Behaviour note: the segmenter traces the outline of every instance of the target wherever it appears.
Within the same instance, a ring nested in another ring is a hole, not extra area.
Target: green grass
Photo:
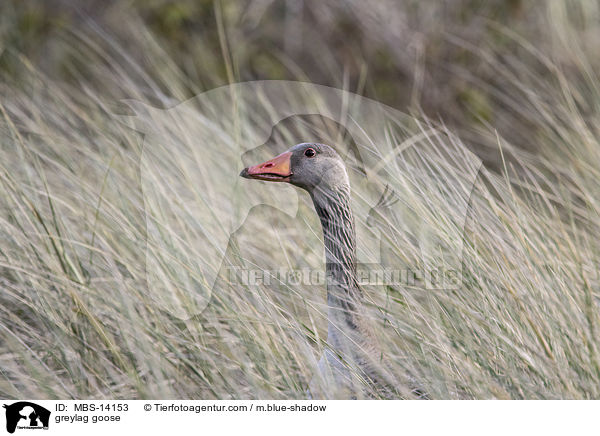
[[[151,67],[138,65],[112,41],[93,42],[102,35],[62,33],[58,43],[80,63],[95,66],[92,78],[80,72],[75,63],[69,64],[74,83],[44,75],[18,50],[5,53],[22,72],[18,86],[6,81],[0,88],[0,398],[303,398],[326,335],[325,289],[277,284],[249,289],[221,274],[204,311],[183,320],[157,305],[147,279],[146,249],[168,265],[171,252],[148,245],[141,165],[144,137],[113,115],[127,110],[115,103],[121,97],[143,100],[151,93],[166,107],[198,91],[152,37],[151,31],[138,22],[139,38]],[[427,233],[443,240],[464,237],[461,288],[449,291],[426,291],[417,286],[367,287],[369,308],[386,364],[400,380],[409,373],[432,398],[596,399],[600,397],[599,303],[600,163],[600,80],[584,36],[556,3],[549,3],[542,18],[554,43],[548,48],[499,26],[482,47],[454,40],[484,70],[494,70],[497,82],[478,82],[476,74],[447,60],[448,75],[465,80],[473,91],[461,95],[462,114],[471,126],[454,129],[426,119],[414,105],[413,116],[392,120],[379,145],[384,150],[411,138],[424,147],[469,146],[493,160],[477,176],[464,229],[455,223],[444,194],[403,197],[406,206],[415,211]],[[319,227],[306,196],[301,196],[296,219],[266,208],[251,215],[228,249],[228,254],[252,265],[322,268],[322,251],[317,234],[307,235],[302,230]],[[397,191],[429,174],[424,161],[444,180],[443,164],[429,154],[416,154],[412,173],[398,170],[389,181]],[[419,250],[394,222],[387,243],[397,261],[419,264]],[[260,129],[242,116],[237,121],[248,139]],[[506,57],[503,44],[518,46],[519,56]],[[224,131],[225,142],[238,147],[236,132]],[[164,286],[179,289],[178,277],[166,275]],[[157,185],[179,175],[172,173],[153,179]],[[586,31],[598,32],[598,22],[590,22]],[[182,216],[185,224],[193,225],[194,216]],[[191,238],[181,248],[194,250]],[[139,72],[152,67],[152,78]],[[270,238],[262,238],[266,221]]]

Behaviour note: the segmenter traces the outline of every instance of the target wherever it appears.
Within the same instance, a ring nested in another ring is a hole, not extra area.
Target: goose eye
[[[316,154],[315,150],[311,148],[309,148],[305,150],[304,154],[305,156],[310,158],[315,156]]]

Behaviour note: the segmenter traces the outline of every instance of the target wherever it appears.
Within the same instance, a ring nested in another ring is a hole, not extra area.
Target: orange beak
[[[292,154],[293,153],[288,151],[283,153],[272,159],[260,164],[246,168],[240,173],[240,176],[245,178],[280,182],[285,181],[289,181],[289,177],[292,176],[290,159]]]

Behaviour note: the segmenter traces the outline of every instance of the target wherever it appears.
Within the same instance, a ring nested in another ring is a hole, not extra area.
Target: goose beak
[[[292,152],[287,151],[272,159],[260,164],[254,166],[248,167],[241,171],[240,176],[245,178],[269,181],[282,182],[289,181],[290,176],[292,175],[291,168],[291,158]]]

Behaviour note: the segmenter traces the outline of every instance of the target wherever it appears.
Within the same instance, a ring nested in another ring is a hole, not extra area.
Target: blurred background
[[[474,133],[480,126],[493,125],[500,135],[521,148],[537,150],[540,118],[527,108],[533,104],[520,90],[527,86],[539,89],[556,67],[568,73],[570,80],[583,80],[579,63],[584,58],[593,72],[598,66],[599,22],[600,8],[598,1],[447,0],[443,1],[381,1],[255,0],[233,1],[192,0],[65,1],[5,0],[0,4],[0,71],[3,83],[12,87],[28,87],[27,70],[32,68],[53,79],[76,86],[92,87],[111,99],[132,97],[125,84],[113,83],[111,70],[122,69],[136,84],[145,84],[145,99],[162,106],[167,98],[179,102],[209,89],[232,82],[266,79],[302,80],[345,89],[380,101],[400,110],[443,120],[462,137],[487,164],[493,165],[498,160],[497,147]],[[551,69],[538,56],[549,56],[553,64]],[[587,104],[584,92],[579,103]]]

